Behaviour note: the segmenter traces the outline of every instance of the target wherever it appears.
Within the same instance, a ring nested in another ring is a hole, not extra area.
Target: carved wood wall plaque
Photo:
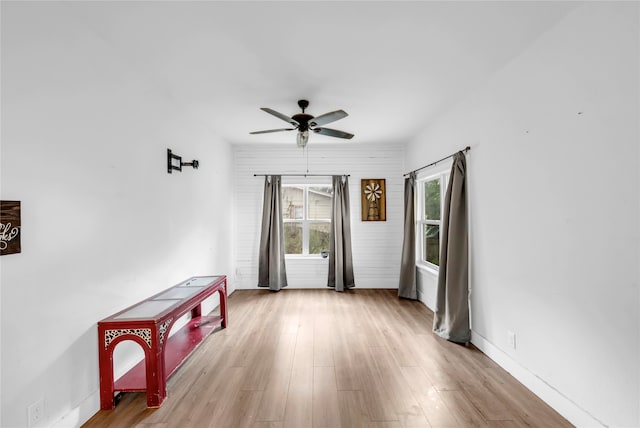
[[[21,246],[20,242],[21,228],[20,201],[0,201],[0,255],[5,255],[19,253],[21,252]]]
[[[362,221],[386,221],[386,198],[385,179],[361,179],[361,201]]]

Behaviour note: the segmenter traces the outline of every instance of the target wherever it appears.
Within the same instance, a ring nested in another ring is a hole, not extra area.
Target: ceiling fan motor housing
[[[313,119],[315,117],[314,116],[304,113],[299,113],[292,116],[292,119],[298,122],[299,126],[298,127],[299,131],[307,131],[309,128],[309,121]]]

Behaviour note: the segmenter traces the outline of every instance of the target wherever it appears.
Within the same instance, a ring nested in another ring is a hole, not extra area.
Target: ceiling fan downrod
[[[302,113],[304,113],[306,108],[308,107],[309,103],[309,101],[307,100],[301,99],[303,100],[299,100],[298,103],[299,107],[302,109]]]

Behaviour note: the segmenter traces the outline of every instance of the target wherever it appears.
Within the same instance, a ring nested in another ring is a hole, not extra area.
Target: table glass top
[[[148,300],[142,302],[132,307],[119,315],[112,317],[112,319],[133,319],[137,318],[146,319],[153,318],[178,305],[203,290],[205,286],[217,281],[222,276],[209,276],[205,277],[195,277],[178,284],[166,290],[160,294]]]
[[[123,313],[113,318],[115,319],[144,318],[151,318],[175,305],[181,301],[181,299],[170,299],[166,300],[151,300],[143,302],[135,306]]]
[[[185,287],[181,286],[179,287],[175,287],[170,289],[155,297],[153,300],[179,299],[184,299],[190,297],[198,292],[204,288],[202,287],[191,287],[193,286]]]
[[[201,287],[206,285],[210,283],[219,278],[221,277],[219,276],[209,276],[207,277],[199,277],[193,278],[178,285],[178,287]]]

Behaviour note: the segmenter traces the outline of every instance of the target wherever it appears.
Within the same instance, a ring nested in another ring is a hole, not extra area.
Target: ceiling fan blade
[[[314,128],[313,131],[320,134],[328,136],[342,138],[346,139],[350,139],[355,135],[343,131],[327,128]]]
[[[309,126],[312,127],[323,125],[343,118],[349,115],[345,111],[341,110],[335,111],[323,114],[314,118],[309,122]]]
[[[250,134],[259,134],[270,133],[274,132],[287,131],[293,130],[296,128],[283,128],[279,129],[273,129],[269,130],[257,131],[250,132]]]
[[[264,108],[264,107],[260,109],[279,118],[280,119],[285,121],[289,123],[293,126],[299,126],[299,124],[297,121],[290,117],[274,110],[269,108]]]

